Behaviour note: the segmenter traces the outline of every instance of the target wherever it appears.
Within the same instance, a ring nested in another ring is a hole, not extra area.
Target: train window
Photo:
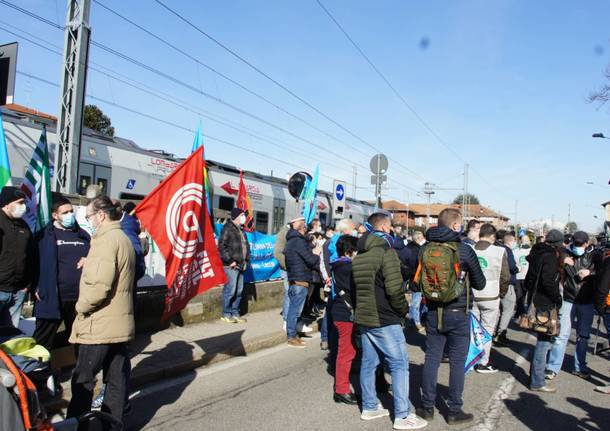
[[[219,197],[219,203],[218,208],[221,210],[228,211],[230,212],[234,207],[235,199],[230,197],[220,196]]]
[[[99,178],[98,177],[97,184],[102,195],[103,194],[108,194],[108,180],[103,178]]]
[[[85,195],[87,187],[93,183],[94,175],[94,165],[87,163],[81,163],[79,167],[79,194]]]
[[[110,195],[110,187],[111,169],[107,167],[95,165],[95,182],[100,188],[102,194]]]
[[[255,230],[260,232],[267,233],[268,229],[269,214],[267,212],[255,211]]]
[[[79,184],[79,194],[81,195],[85,195],[87,187],[91,184],[92,180],[92,177],[87,175],[80,175]]]

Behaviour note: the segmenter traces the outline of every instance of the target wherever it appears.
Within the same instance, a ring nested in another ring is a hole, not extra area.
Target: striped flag
[[[46,128],[44,125],[42,133],[31,160],[22,185],[21,190],[26,194],[26,204],[28,208],[28,212],[24,218],[33,232],[41,230],[51,220],[51,198],[49,162],[49,157],[46,132]]]
[[[203,147],[202,156],[204,160],[204,168],[203,177],[205,193],[207,209],[211,219],[214,223],[213,211],[213,207],[211,203],[210,187],[209,182],[209,176],[206,163],[205,162],[205,151],[203,139],[202,127],[200,123],[196,133],[192,147],[192,153],[194,153],[198,148]]]
[[[9,161],[4,130],[3,126],[2,115],[0,110],[0,188],[12,185],[10,166]]]

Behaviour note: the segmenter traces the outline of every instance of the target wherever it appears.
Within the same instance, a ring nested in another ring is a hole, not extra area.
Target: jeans
[[[494,299],[496,300],[478,301],[474,300],[474,305],[472,310],[474,315],[480,320],[481,324],[489,334],[493,336],[499,316],[500,306],[500,299]],[[491,348],[491,343],[485,343],[485,356],[480,360],[480,365],[484,366],[489,363]]]
[[[470,342],[470,326],[469,317],[464,310],[456,310],[446,309],[443,314],[443,326],[442,331],[438,331],[438,318],[437,311],[429,311],[426,323],[426,330],[427,334],[426,341],[425,360],[423,368],[422,385],[422,404],[425,409],[433,408],[436,401],[438,370],[446,345],[448,350],[450,372],[449,377],[449,393],[447,404],[450,412],[457,412],[461,410],[463,403],[462,395],[464,387],[465,374],[464,370]]]
[[[576,346],[574,358],[574,371],[579,372],[588,372],[586,361],[587,350],[595,312],[593,304],[574,304],[575,316],[575,323],[577,339],[576,340]]]
[[[560,328],[560,332],[557,337],[555,337],[548,360],[547,369],[557,374],[561,369],[568,341],[571,333],[572,325],[573,303],[567,301],[563,301],[562,306],[559,312]]]
[[[18,329],[22,309],[26,294],[26,290],[19,290],[21,291],[11,292],[0,291],[0,326],[6,326],[11,325]]]
[[[538,338],[533,355],[530,368],[530,379],[531,377],[530,386],[532,388],[540,388],[545,386],[545,372],[547,361],[547,355],[553,345],[552,339],[546,335],[538,334]]]
[[[289,288],[288,293],[289,299],[289,303],[286,323],[288,340],[297,336],[297,321],[302,312],[306,299],[307,299],[308,289],[305,287],[293,284]]]
[[[362,410],[377,411],[379,401],[377,397],[375,384],[376,378],[376,370],[380,363],[380,356],[384,357],[385,364],[391,373],[395,418],[404,418],[409,415],[410,407],[408,396],[409,392],[409,368],[407,348],[404,334],[400,325],[391,325],[378,328],[360,327],[362,350],[362,360],[360,374],[360,382],[362,394]]]
[[[321,341],[324,342],[328,342],[329,330],[329,321],[328,310],[326,310],[323,317],[320,329],[320,333]]]
[[[606,329],[607,335],[609,342],[610,344],[610,312],[606,312],[606,313],[603,317]]]
[[[421,325],[421,312],[422,292],[413,292],[411,302],[409,309],[409,316],[415,325]]]
[[[497,331],[497,335],[507,330],[511,319],[513,318],[515,311],[516,302],[516,298],[515,287],[510,284],[508,290],[504,298],[501,299],[501,313]]]
[[[280,270],[280,272],[284,287],[284,297],[282,309],[282,316],[284,321],[286,321],[288,313],[289,301],[289,297],[288,293],[289,289],[289,284],[287,272],[283,270]]]
[[[356,350],[352,340],[354,325],[352,322],[333,322],[339,334],[338,351],[336,359],[335,376],[335,393],[340,394],[347,394],[351,392],[349,378],[352,362],[356,355]]]
[[[223,288],[223,317],[240,317],[240,306],[243,289],[243,273],[239,269],[235,269],[225,266],[224,269],[227,277],[227,281]]]
[[[103,369],[103,379],[106,386],[102,407],[102,411],[110,414],[122,422],[127,388],[127,376],[128,368],[125,363],[128,359],[126,343],[117,343],[115,344],[87,345],[79,344],[79,353],[76,365],[73,371],[71,384],[72,390],[72,395],[67,412],[67,417],[76,417],[90,411],[96,374]]]

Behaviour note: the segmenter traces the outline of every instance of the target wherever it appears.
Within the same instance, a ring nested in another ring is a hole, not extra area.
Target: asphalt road
[[[326,371],[327,365],[319,348],[319,338],[313,337],[305,350],[294,349],[284,345],[258,352],[248,357],[236,358],[143,388],[132,397],[133,412],[127,422],[130,430],[286,430],[386,430],[392,427],[391,418],[384,418],[369,422],[360,421],[358,407],[334,403],[332,399],[332,378]],[[589,355],[589,365],[595,371],[593,381],[586,381],[563,371],[556,380],[557,394],[532,393],[527,389],[529,364],[528,360],[534,338],[523,332],[513,330],[510,334],[514,341],[511,347],[497,349],[492,354],[492,360],[502,372],[490,375],[471,373],[467,376],[465,392],[465,410],[475,414],[475,423],[450,429],[497,430],[509,431],[518,430],[610,430],[610,396],[592,391],[596,385],[610,383],[609,363],[607,357]],[[419,406],[419,385],[423,360],[423,336],[410,332],[406,335],[409,345],[411,402]],[[438,410],[426,430],[444,430],[449,428]],[[439,376],[439,394],[446,394],[448,377],[448,364],[442,364]],[[563,366],[568,370],[572,359],[573,347],[571,343]],[[443,397],[436,403],[441,412],[446,412]],[[391,398],[382,398],[383,404],[391,410]]]

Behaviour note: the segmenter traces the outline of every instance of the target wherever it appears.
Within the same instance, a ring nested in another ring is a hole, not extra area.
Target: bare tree
[[[601,88],[596,91],[591,92],[587,99],[591,103],[598,103],[600,107],[606,103],[606,102],[610,101],[610,66],[608,66],[605,71],[604,75],[608,82],[608,83],[604,84]]]

